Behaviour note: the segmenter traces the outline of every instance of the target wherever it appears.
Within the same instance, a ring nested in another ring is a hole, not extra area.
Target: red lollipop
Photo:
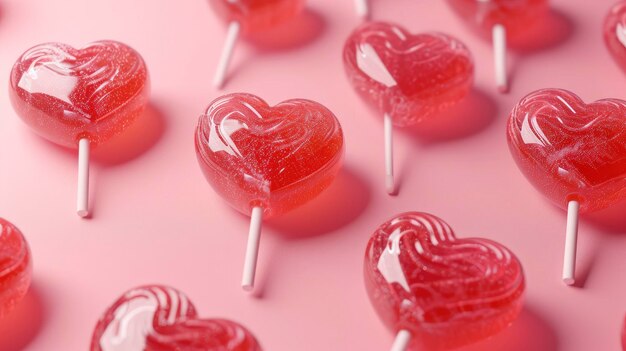
[[[122,43],[111,41],[101,41],[90,44],[80,50],[61,43],[49,43],[36,46],[25,52],[16,62],[11,72],[10,83],[10,98],[15,111],[37,134],[53,142],[66,147],[79,149],[77,212],[82,218],[88,215],[88,203],[89,153],[90,147],[96,147],[122,132],[142,114],[148,101],[149,89],[148,73],[144,61],[136,51]]]
[[[448,2],[458,14],[483,31],[492,32],[494,51],[494,57],[496,84],[500,91],[504,92],[508,91],[508,83],[506,63],[507,44],[506,40],[507,36],[520,36],[545,15],[548,8],[548,0],[448,0]]]
[[[604,40],[611,54],[622,68],[626,70],[626,1],[620,1],[612,7],[605,20],[604,27]]]
[[[221,88],[224,83],[228,67],[238,38],[241,32],[246,33],[262,31],[282,23],[300,14],[304,6],[305,0],[208,0],[220,18],[224,20],[228,25],[226,39],[215,77],[213,82],[216,88]]]
[[[611,99],[600,100],[587,105],[576,95],[568,91],[555,89],[544,89],[532,93],[522,99],[515,107],[510,115],[507,134],[510,150],[520,169],[533,185],[559,207],[566,209],[568,213],[566,235],[563,274],[564,282],[571,285],[575,282],[575,265],[578,219],[579,212],[590,212],[608,207],[626,198],[626,101]]]
[[[27,243],[21,232],[13,225],[0,217],[0,319],[13,309],[22,299],[26,294],[30,285],[31,279],[32,261],[30,251]]]
[[[382,22],[366,23],[355,30],[345,43],[343,54],[344,65],[348,78],[358,93],[384,115],[385,154],[386,162],[386,185],[389,193],[395,192],[393,164],[393,124],[402,127],[418,123],[433,116],[465,97],[471,88],[473,81],[473,63],[470,52],[463,43],[447,35],[439,33],[428,33],[413,35],[400,26]]]
[[[251,217],[251,222],[242,285],[247,290],[253,288],[262,219],[282,214],[312,199],[329,186],[336,176],[341,165],[344,146],[342,128],[333,113],[316,102],[299,99],[289,100],[272,107],[258,97],[248,94],[229,94],[221,97],[212,102],[199,120],[195,137],[196,152],[201,169],[214,190],[237,210]]]
[[[452,229],[442,220],[427,213],[412,212],[401,214],[386,222],[375,231],[367,246],[364,265],[365,282],[369,297],[379,316],[389,329],[397,335],[392,351],[403,351],[407,349],[435,349],[460,347],[492,336],[510,325],[520,313],[525,285],[523,270],[518,260],[512,252],[497,242],[480,238],[457,239]]]
[[[183,293],[171,287],[156,285],[135,288],[128,291],[111,306],[98,321],[92,337],[90,351],[255,351],[262,351],[255,338],[246,328],[232,321],[221,319],[203,319],[199,317],[195,307]]]

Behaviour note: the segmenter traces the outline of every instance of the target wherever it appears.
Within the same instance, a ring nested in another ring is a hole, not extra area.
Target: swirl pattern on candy
[[[514,36],[523,35],[530,25],[536,22],[546,14],[548,9],[548,0],[490,0],[486,1],[482,0],[448,0],[448,2],[459,15],[486,32],[490,32],[495,25],[503,25],[506,29],[508,34]]]
[[[67,147],[76,147],[80,138],[88,138],[92,145],[100,144],[121,132],[132,123],[143,111],[148,100],[149,90],[148,74],[144,61],[136,51],[122,43],[111,41],[97,41],[79,50],[60,43],[49,43],[36,46],[25,52],[17,61],[12,70],[10,80],[10,95],[12,103],[19,116],[35,131],[48,140]]]
[[[365,256],[364,271],[366,285],[370,299],[384,323],[394,332],[407,331],[411,334],[411,345],[416,348],[456,347],[477,341],[497,333],[511,324],[517,317],[522,307],[525,282],[522,267],[513,253],[500,244],[490,240],[477,238],[457,239],[453,231],[443,220],[427,213],[411,212],[398,215],[378,228],[368,243]]]
[[[22,299],[26,294],[30,285],[31,280],[32,260],[29,248],[27,243],[21,232],[12,224],[4,219],[0,218],[0,319],[13,309]]]
[[[612,7],[605,20],[604,27],[604,39],[609,51],[621,67],[626,71],[626,1],[620,1]]]
[[[471,54],[463,43],[447,35],[439,33],[428,33],[413,35],[400,26],[381,22],[366,23],[355,30],[345,44],[343,54],[344,64],[349,80],[362,97],[392,118],[395,125],[404,126],[417,123],[453,104],[467,95],[472,85],[474,68]]]
[[[127,292],[110,307],[98,322],[92,338],[90,351],[123,351],[134,350],[157,351],[262,351],[253,335],[242,326],[231,321],[220,319],[199,319],[194,304],[181,292],[168,286],[152,285],[135,288]]]
[[[246,32],[262,30],[269,28],[286,21],[294,17],[301,12],[304,7],[305,0],[208,0],[218,15],[227,23],[236,22],[240,24]]]
[[[554,89],[544,89],[532,93],[521,100],[515,107],[510,116],[508,126],[508,140],[511,152],[519,167],[533,185],[558,206],[566,208],[569,201],[579,201],[581,213],[605,208],[626,198],[626,101],[615,99],[603,99],[587,105],[577,96],[569,91]]]
[[[211,103],[199,120],[195,137],[196,151],[201,168],[213,188],[235,208],[249,216],[253,207],[263,207],[265,217],[280,214],[306,202],[328,187],[338,172],[341,165],[344,145],[342,129],[333,113],[316,102],[299,99],[289,100],[272,107],[258,97],[248,94],[230,94],[219,98]]]

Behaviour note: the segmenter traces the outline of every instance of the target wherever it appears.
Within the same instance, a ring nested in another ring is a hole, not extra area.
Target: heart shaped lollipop
[[[27,243],[21,232],[12,224],[4,219],[0,218],[0,319],[13,309],[22,299],[26,294],[30,285],[31,279],[32,261],[30,251]]]
[[[117,134],[121,133],[142,114],[148,101],[149,89],[148,73],[144,61],[136,51],[122,43],[111,41],[98,41],[78,50],[62,43],[49,43],[36,46],[25,52],[16,62],[11,72],[9,92],[12,104],[16,112],[36,133],[53,142],[66,147],[79,147],[79,179],[77,212],[83,217],[88,214],[88,170],[90,145],[95,146],[105,142]]]
[[[238,211],[251,216],[251,225],[243,284],[245,288],[252,288],[262,218],[275,216],[290,210],[312,199],[329,186],[336,176],[341,166],[344,144],[341,126],[331,111],[316,102],[299,99],[289,100],[272,107],[258,97],[248,94],[229,94],[214,100],[199,120],[195,136],[195,143],[198,160],[203,173],[216,192]]]
[[[517,317],[521,309],[525,282],[522,267],[513,253],[501,244],[490,240],[477,238],[457,239],[453,231],[443,220],[427,213],[412,212],[401,214],[386,222],[375,231],[367,246],[364,265],[365,284],[371,301],[383,322],[397,335],[392,351],[404,351],[410,346],[417,350],[459,347],[494,335],[511,324]]]
[[[548,9],[548,0],[447,0],[452,8],[462,17],[481,30],[492,32],[494,49],[494,61],[497,86],[502,93],[508,91],[508,81],[506,65],[506,57],[507,47],[506,40],[507,36],[517,36],[522,35],[533,25],[544,17]]]
[[[474,67],[470,52],[460,41],[441,33],[429,33],[414,35],[399,26],[382,22],[366,23],[355,30],[345,43],[343,54],[344,65],[348,78],[358,93],[367,101],[379,109],[384,116],[387,182],[388,193],[394,193],[392,125],[405,126],[417,123],[434,115],[465,97],[472,87]]]
[[[626,71],[626,1],[620,1],[612,7],[605,20],[604,27],[604,39],[610,53],[621,67]]]
[[[574,284],[574,270],[578,211],[589,212],[608,207],[626,198],[626,101],[611,99],[601,100],[587,105],[577,96],[569,91],[554,89],[546,89],[534,92],[520,100],[510,115],[507,134],[510,150],[520,169],[535,187],[557,205],[568,210],[568,222],[563,279],[568,284]]]
[[[220,319],[203,319],[199,318],[195,307],[182,292],[168,286],[152,285],[135,288],[128,291],[123,295],[106,311],[97,324],[92,337],[91,351],[194,351],[262,351],[253,335],[241,325],[231,321]]]
[[[222,87],[226,78],[226,74],[234,49],[236,43],[241,32],[247,33],[257,31],[262,31],[275,26],[295,17],[303,11],[305,0],[210,0],[209,2],[219,17],[228,23],[228,28],[225,43],[214,80],[214,86],[218,88]]]

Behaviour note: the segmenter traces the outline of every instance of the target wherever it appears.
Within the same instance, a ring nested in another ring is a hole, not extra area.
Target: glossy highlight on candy
[[[588,212],[608,207],[626,198],[626,101],[615,99],[603,99],[587,105],[577,96],[569,91],[556,89],[544,89],[532,93],[520,100],[511,113],[509,119],[507,136],[511,153],[521,170],[534,186],[558,206],[566,208],[569,201],[580,201],[580,212]]]
[[[366,23],[356,29],[345,43],[343,54],[344,66],[348,77],[353,86],[363,98],[384,113],[390,115],[395,125],[404,126],[417,123],[441,111],[465,97],[469,92],[473,83],[474,66],[470,52],[461,41],[441,33],[426,33],[414,35],[399,26],[382,22]]]
[[[28,291],[31,282],[32,260],[30,251],[27,243],[21,232],[12,224],[4,219],[0,218],[0,318],[9,313],[21,301]]]
[[[246,31],[256,31],[270,28],[282,23],[298,15],[304,9],[305,0],[209,0],[211,5],[219,16],[227,23],[236,22],[240,24]]]
[[[365,282],[370,299],[383,322],[394,332],[405,330],[411,332],[411,344],[414,349],[451,348],[473,343],[495,334],[507,327],[517,318],[522,307],[525,282],[522,267],[513,253],[501,244],[487,239],[475,238],[458,239],[450,227],[442,220],[432,215],[418,212],[401,214],[386,222],[375,231],[367,246],[364,267]]]
[[[55,143],[68,147],[76,148],[80,139],[87,138],[92,146],[96,146],[122,132],[142,114],[148,101],[149,89],[148,71],[142,58],[136,51],[122,43],[111,41],[98,41],[78,50],[62,43],[49,43],[38,45],[28,50],[17,60],[11,72],[9,89],[11,101],[18,115],[36,132],[43,137]]]
[[[158,285],[150,285],[129,290],[108,309],[99,321],[94,331],[90,351],[127,351],[131,350],[160,351],[261,351],[259,344],[251,333],[241,325],[231,321],[220,319],[200,319],[193,304],[182,292],[170,287]]]
[[[316,102],[300,99],[289,100],[272,107],[258,97],[248,94],[229,94],[214,100],[199,120],[195,136],[195,145],[199,163],[209,183],[232,206],[241,212],[249,215],[253,207],[263,207],[265,218],[285,212],[310,200],[329,186],[336,176],[341,166],[344,147],[343,134],[340,124],[332,112]]]
[[[609,51],[614,58],[623,70],[626,70],[626,1],[620,1],[613,6],[607,16],[604,23],[604,32],[603,34],[605,43]]]
[[[524,35],[528,28],[544,17],[548,12],[548,0],[491,0],[487,1],[481,0],[447,0],[450,5],[458,14],[483,31],[490,33],[493,27],[498,24],[503,25],[506,29],[509,36],[517,36]]]

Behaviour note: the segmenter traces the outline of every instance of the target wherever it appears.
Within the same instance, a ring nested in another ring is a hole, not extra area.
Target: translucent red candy
[[[503,25],[507,30],[507,34],[514,36],[518,36],[523,35],[531,25],[539,20],[547,13],[548,7],[548,0],[491,0],[487,1],[481,0],[447,0],[454,10],[462,17],[482,30],[491,32],[494,25],[499,24]]]
[[[565,208],[570,200],[580,201],[580,212],[586,212],[605,208],[626,198],[626,101],[611,99],[600,100],[586,105],[577,95],[564,90],[546,89],[537,91],[523,98],[515,107],[510,116],[508,126],[508,139],[510,150],[520,169],[534,186],[558,206]]]
[[[286,21],[298,15],[304,7],[305,0],[209,0],[211,5],[222,19],[227,22],[237,22],[243,27],[245,31],[255,31],[267,29]]]
[[[26,294],[30,285],[31,279],[32,260],[28,245],[20,231],[15,226],[0,217],[0,319],[14,308],[22,299]]]
[[[443,220],[426,213],[412,212],[398,215],[378,228],[370,239],[366,250],[364,268],[365,282],[370,299],[383,322],[395,333],[401,330],[410,331],[413,350],[420,350],[459,347],[494,335],[511,324],[517,317],[522,307],[525,282],[522,267],[513,253],[500,244],[490,240],[477,238],[457,239],[453,231]]]
[[[626,1],[621,1],[612,7],[604,23],[604,36],[605,42],[611,54],[622,68],[626,71]]]
[[[289,100],[272,107],[258,97],[248,94],[230,94],[213,101],[199,120],[195,136],[195,144],[199,163],[207,179],[214,189],[235,208],[245,214],[250,214],[253,207],[262,206],[266,218],[289,210],[310,200],[330,185],[341,167],[344,145],[341,126],[332,112],[316,102],[299,99]]]
[[[135,288],[127,292],[108,309],[98,322],[94,331],[90,351],[206,351],[261,351],[259,344],[251,333],[241,325],[231,321],[220,319],[200,319],[193,304],[182,292],[167,286],[152,285]]]
[[[17,114],[36,132],[52,142],[69,147],[76,147],[79,139],[88,138],[93,146],[99,144],[124,131],[143,112],[148,100],[149,90],[148,73],[143,60],[135,50],[121,43],[112,41],[98,41],[78,50],[62,43],[49,43],[36,46],[25,52],[17,61],[12,70],[10,80],[10,97]]]
[[[460,100],[467,95],[472,85],[474,67],[470,52],[460,41],[441,33],[427,33],[414,35],[397,25],[379,22],[363,24],[354,31],[345,44],[343,54],[344,65],[349,80],[360,95],[383,113],[389,114],[396,125],[403,126],[416,123],[428,118]]]

